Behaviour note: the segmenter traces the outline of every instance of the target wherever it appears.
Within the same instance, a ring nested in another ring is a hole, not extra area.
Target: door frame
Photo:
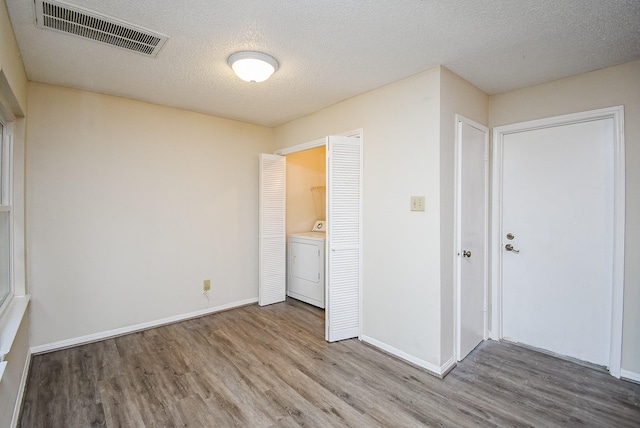
[[[489,130],[486,126],[482,125],[459,114],[455,114],[455,160],[454,211],[455,215],[454,246],[454,282],[455,286],[454,303],[455,316],[454,337],[455,359],[460,362],[460,345],[459,341],[461,336],[460,330],[461,324],[461,286],[462,250],[461,241],[462,219],[462,206],[461,202],[462,192],[462,134],[459,129],[462,124],[466,124],[484,132],[485,132],[484,153],[484,199],[485,205],[484,212],[485,216],[484,229],[484,265],[483,292],[484,298],[483,305],[484,313],[483,340],[488,339],[488,310],[489,262],[489,226],[490,220],[489,177]]]
[[[360,217],[359,221],[360,225],[360,246],[359,255],[360,263],[358,277],[359,275],[359,287],[358,294],[359,294],[358,309],[359,316],[358,323],[358,339],[362,341],[363,313],[363,274],[362,270],[363,243],[363,176],[363,160],[361,157],[360,198],[360,207],[359,211]],[[327,137],[321,138],[276,150],[274,154],[283,156],[327,145]],[[359,138],[363,145],[363,127],[358,129],[336,134],[330,134],[334,135]],[[325,313],[327,318],[329,313],[327,309],[329,302],[328,288],[325,288]],[[325,245],[325,264],[328,260],[329,245]],[[328,321],[325,317],[325,339],[329,338],[326,330],[328,327]],[[325,281],[329,280],[328,273],[325,269]]]
[[[493,128],[492,225],[491,254],[491,278],[492,308],[491,339],[498,340],[503,339],[502,324],[502,260],[503,254],[501,242],[502,219],[503,141],[505,136],[509,134],[603,119],[614,119],[613,139],[614,215],[612,287],[612,314],[609,373],[620,379],[622,351],[622,341],[624,290],[625,190],[625,153],[624,130],[624,111],[623,106],[612,107],[564,115],[500,126]]]

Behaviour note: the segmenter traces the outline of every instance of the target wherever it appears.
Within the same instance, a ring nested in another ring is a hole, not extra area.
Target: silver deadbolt
[[[466,250],[463,250],[463,257],[465,257],[470,258],[471,256],[471,252]]]
[[[513,240],[515,237],[513,233],[507,233],[507,235],[506,236],[508,240]]]
[[[506,244],[505,246],[505,250],[515,253],[517,253],[516,254],[520,252],[519,250],[515,249],[514,248],[512,244]]]

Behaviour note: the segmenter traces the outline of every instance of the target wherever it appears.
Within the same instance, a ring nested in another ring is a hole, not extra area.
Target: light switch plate
[[[411,211],[425,211],[425,196],[411,196],[410,202],[411,204]]]

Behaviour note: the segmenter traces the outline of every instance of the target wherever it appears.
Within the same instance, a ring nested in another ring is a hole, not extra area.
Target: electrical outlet
[[[423,196],[411,196],[411,211],[425,211],[425,197]]]
[[[209,291],[210,289],[210,279],[205,279],[203,283],[203,290],[205,291]]]

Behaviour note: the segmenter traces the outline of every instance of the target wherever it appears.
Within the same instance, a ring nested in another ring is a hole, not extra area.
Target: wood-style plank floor
[[[442,380],[355,340],[328,344],[323,339],[323,311],[294,300],[265,307],[249,306],[95,343],[33,357],[20,423],[21,427],[298,427],[404,427],[427,426],[464,427],[519,426],[550,427],[557,426],[640,427],[640,385],[618,380],[607,374],[514,345],[489,341],[482,344]]]

